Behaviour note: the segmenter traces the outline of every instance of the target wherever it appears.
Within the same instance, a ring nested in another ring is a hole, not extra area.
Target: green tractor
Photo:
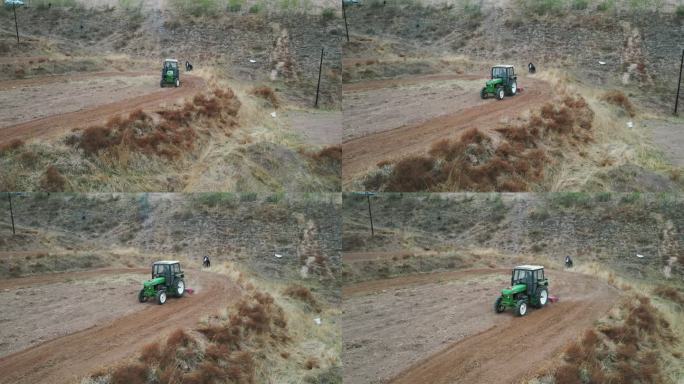
[[[161,305],[165,303],[167,299],[167,295],[171,295],[178,298],[182,297],[185,292],[184,274],[178,261],[156,261],[152,267],[152,279],[143,283],[143,289],[140,290],[138,298],[141,303],[146,301],[150,298],[155,298],[157,303]]]
[[[181,85],[180,78],[180,72],[178,60],[172,59],[166,59],[164,62],[161,75],[160,87],[164,88],[168,84],[178,87]]]
[[[491,79],[486,82],[486,86],[481,91],[481,98],[485,99],[490,95],[494,95],[497,100],[501,100],[506,96],[515,96],[518,90],[517,83],[517,77],[515,73],[513,65],[497,65],[491,68]]]
[[[549,299],[548,290],[548,280],[544,275],[544,266],[523,265],[514,268],[512,273],[511,282],[511,288],[503,289],[501,295],[496,301],[494,307],[496,313],[500,313],[510,308],[515,308],[515,313],[519,316],[523,316],[527,313],[528,305],[538,308],[544,307],[547,303]]]

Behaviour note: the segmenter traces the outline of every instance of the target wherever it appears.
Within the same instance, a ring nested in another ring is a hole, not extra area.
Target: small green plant
[[[676,7],[675,14],[678,19],[684,19],[684,5],[679,5]]]
[[[615,0],[605,0],[603,1],[597,5],[597,11],[604,12],[608,11],[614,8],[615,6]]]
[[[249,13],[252,14],[256,14],[260,13],[262,9],[260,4],[253,4],[249,9]]]
[[[480,18],[482,15],[482,11],[480,2],[475,1],[471,0],[463,0],[462,6],[464,14],[469,18]]]
[[[324,21],[326,21],[333,20],[335,17],[335,10],[332,8],[325,8],[322,12],[322,17]]]
[[[529,12],[539,15],[554,14],[559,12],[563,9],[564,1],[562,0],[522,0],[521,2],[523,7]]]
[[[588,0],[573,0],[571,6],[572,9],[577,10],[584,10],[588,8]]]
[[[228,6],[228,10],[231,12],[237,12],[241,11],[243,3],[243,0],[229,0]]]

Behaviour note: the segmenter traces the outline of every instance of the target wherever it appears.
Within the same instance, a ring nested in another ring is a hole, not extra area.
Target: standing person
[[[529,73],[533,74],[536,73],[536,69],[533,63],[530,62],[528,65],[528,69]]]
[[[573,262],[570,256],[568,254],[565,259],[565,263],[566,267],[571,267],[573,266]]]
[[[207,268],[211,267],[210,266],[210,260],[208,256],[206,254],[203,259],[203,266]]]

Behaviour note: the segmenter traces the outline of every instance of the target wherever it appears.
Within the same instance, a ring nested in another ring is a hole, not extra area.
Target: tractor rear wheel
[[[486,90],[486,86],[485,88],[482,88],[481,93],[481,95],[480,93],[482,99],[487,99],[488,94]]]
[[[164,88],[165,83],[163,78],[160,82],[160,87],[163,88]]]
[[[517,84],[515,81],[511,84],[510,89],[509,96],[515,96],[517,93]]]
[[[498,100],[503,100],[503,99],[505,95],[504,87],[498,87],[495,92],[497,101]]]
[[[179,279],[176,284],[175,290],[174,295],[175,293],[175,297],[179,298],[183,296],[185,292],[185,288],[184,281],[181,279]]]
[[[502,299],[500,296],[496,301],[494,307],[494,309],[496,313],[500,313],[504,311],[505,310],[505,306],[502,303]]]
[[[163,305],[166,302],[167,298],[166,291],[162,289],[156,292],[156,300],[159,305]]]
[[[143,289],[141,289],[138,296],[139,302],[142,303],[147,301],[147,297],[145,295],[145,290]]]
[[[548,292],[546,288],[542,288],[537,291],[536,298],[536,303],[535,307],[537,308],[541,308],[545,306],[548,301]]]
[[[517,315],[522,317],[523,316],[527,313],[527,305],[525,301],[526,300],[519,300],[516,305],[516,313]]]

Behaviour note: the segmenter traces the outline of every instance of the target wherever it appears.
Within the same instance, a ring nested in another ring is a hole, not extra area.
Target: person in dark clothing
[[[528,69],[529,73],[533,74],[536,73],[536,69],[533,63],[530,62],[528,65]]]
[[[186,72],[187,70],[188,72],[193,70],[193,68],[192,64],[188,61],[187,60],[185,64],[186,68]]]
[[[210,261],[209,257],[205,255],[203,259],[203,266],[207,268],[211,267],[210,266]]]
[[[569,268],[573,266],[573,262],[570,256],[566,256],[565,261],[565,266]]]

